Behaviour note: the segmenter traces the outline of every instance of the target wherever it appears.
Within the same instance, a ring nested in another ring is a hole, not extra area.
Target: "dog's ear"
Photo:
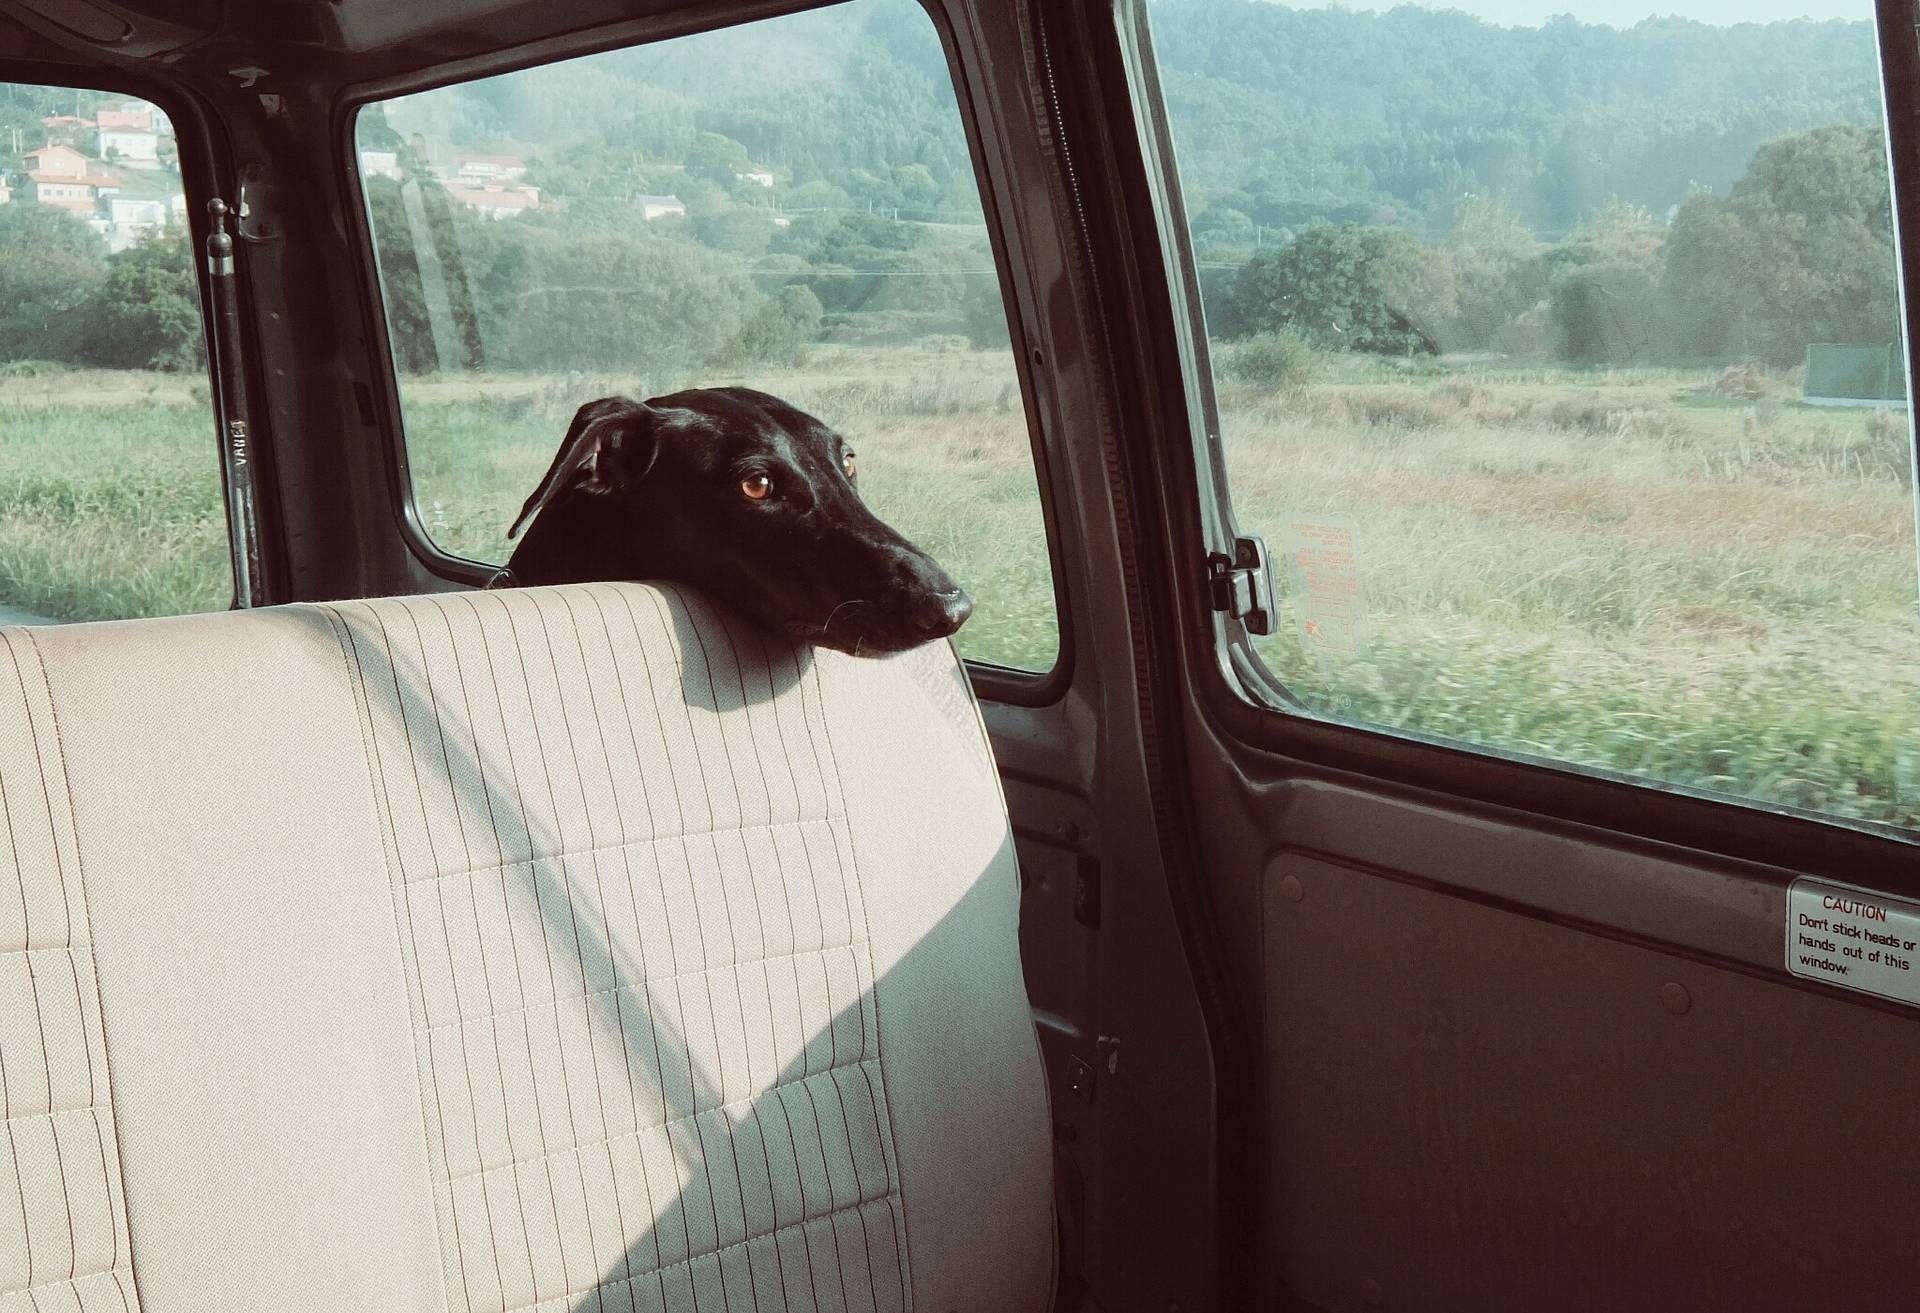
[[[580,406],[543,479],[524,504],[506,537],[513,539],[528,520],[563,492],[575,489],[601,495],[629,486],[650,471],[658,451],[654,427],[658,414],[646,404],[619,397],[607,397]]]

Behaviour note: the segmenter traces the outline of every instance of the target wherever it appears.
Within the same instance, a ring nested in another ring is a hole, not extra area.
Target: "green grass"
[[[217,434],[202,390],[197,398],[185,380],[159,375],[89,371],[0,378],[0,602],[63,620],[109,619],[216,609],[230,604],[231,582],[218,464]]]
[[[1285,632],[1259,644],[1267,663],[1306,707],[1350,719],[1882,823],[1920,825],[1920,650],[1909,447],[1904,415],[1801,408],[1792,378],[1746,379],[1737,391],[1716,369],[1579,371],[1529,364],[1321,359],[1303,388],[1229,379],[1220,397],[1238,516],[1282,556],[1289,521],[1334,515],[1353,528],[1369,638],[1358,655],[1331,656],[1302,635],[1307,616],[1283,572]],[[37,373],[0,379],[0,600],[69,620],[224,606],[228,587],[211,420],[187,382],[144,375]],[[878,510],[945,561],[981,603],[961,639],[968,656],[1032,669],[1050,665],[1057,645],[1035,480],[1010,362],[1002,352],[825,348],[803,369],[757,373],[752,381],[841,426],[861,450],[863,488]],[[423,518],[443,547],[491,561],[505,558],[504,532],[580,401],[611,392],[660,393],[690,380],[509,376],[408,381],[405,388],[412,465]]]

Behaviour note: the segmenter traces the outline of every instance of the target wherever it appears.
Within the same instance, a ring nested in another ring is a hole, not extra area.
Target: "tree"
[[[1443,336],[1448,349],[1469,350],[1508,349],[1507,330],[1514,321],[1537,305],[1546,294],[1546,272],[1538,243],[1515,212],[1504,200],[1470,196],[1457,207],[1443,251],[1450,268],[1457,305],[1455,317]]]
[[[776,229],[765,212],[740,205],[727,204],[693,215],[691,227],[694,236],[703,246],[730,251],[751,257],[765,253]]]
[[[738,257],[669,238],[649,236],[584,235],[526,230],[520,267],[511,287],[503,279],[490,285],[496,298],[485,308],[490,365],[519,369],[582,369],[637,370],[670,374],[727,357],[748,322],[764,305]]]
[[[1810,341],[1881,343],[1898,336],[1895,261],[1886,165],[1879,134],[1864,127],[1834,126],[1774,141],[1760,148],[1724,200],[1705,193],[1692,196],[1676,215],[1665,261],[1665,284],[1676,302],[1688,309],[1689,338],[1698,354],[1748,356],[1784,366],[1799,361]]]
[[[0,261],[0,360],[40,359],[75,360],[87,335],[94,298],[105,277],[105,245],[79,218],[48,206],[18,203],[0,207],[0,248],[8,257]]]
[[[1593,217],[1547,257],[1549,300],[1559,357],[1582,364],[1630,363],[1659,358],[1673,340],[1673,311],[1660,282],[1663,230],[1642,208],[1615,202]]]
[[[688,148],[684,161],[687,173],[730,190],[737,184],[737,175],[749,168],[750,157],[745,147],[737,141],[718,133],[702,132],[695,136]]]
[[[199,291],[186,230],[182,227],[151,232],[108,260],[106,275],[91,304],[87,337],[81,345],[86,359],[109,368],[180,370],[204,365],[204,333]]]
[[[1258,333],[1291,326],[1303,332],[1317,345],[1333,349],[1397,353],[1436,350],[1434,328],[1452,314],[1453,300],[1447,272],[1416,239],[1403,232],[1352,225],[1315,225],[1305,230],[1287,248],[1255,257],[1242,268],[1230,292],[1231,315],[1241,332]]]
[[[445,368],[478,367],[486,358],[480,314],[474,303],[474,286],[493,263],[499,239],[491,230],[499,225],[480,220],[453,203],[437,180],[413,175],[403,183],[387,178],[369,178],[366,189],[389,327],[397,362],[403,372],[424,373]],[[479,255],[468,270],[468,251]]]
[[[823,311],[819,298],[805,286],[788,286],[783,288],[747,322],[731,351],[714,363],[726,364],[764,362],[795,366],[805,363],[809,345],[818,337]]]

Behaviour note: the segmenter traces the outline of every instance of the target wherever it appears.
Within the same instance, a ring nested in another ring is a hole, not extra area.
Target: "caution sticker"
[[[1791,973],[1920,1007],[1920,903],[1849,885],[1803,877],[1790,886],[1787,899],[1786,964]]]
[[[1322,515],[1311,517],[1290,517],[1283,522],[1281,537],[1287,560],[1291,596],[1306,650],[1322,657],[1352,658],[1365,655],[1369,634],[1364,586],[1359,567],[1354,530],[1343,516]]]

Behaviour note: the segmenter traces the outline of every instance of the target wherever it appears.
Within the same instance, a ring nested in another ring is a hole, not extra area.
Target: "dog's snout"
[[[956,587],[948,591],[929,594],[918,601],[914,609],[912,619],[916,629],[930,639],[948,636],[956,632],[973,613],[973,601],[963,589]]]

